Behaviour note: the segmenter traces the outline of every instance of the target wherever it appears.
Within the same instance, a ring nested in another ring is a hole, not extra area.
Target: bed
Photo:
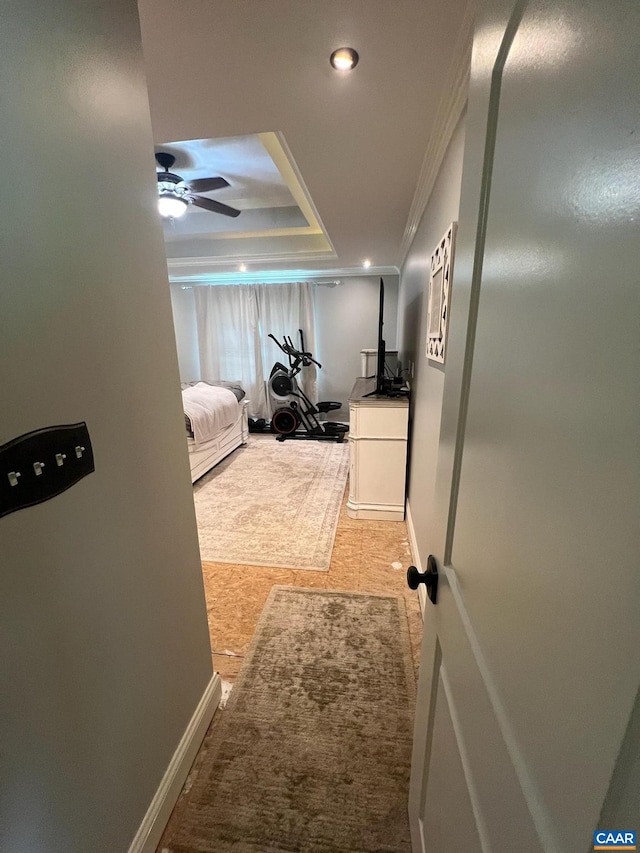
[[[239,446],[246,443],[248,439],[248,402],[244,391],[239,383],[219,381],[195,381],[182,384],[182,393],[192,482],[196,481]]]

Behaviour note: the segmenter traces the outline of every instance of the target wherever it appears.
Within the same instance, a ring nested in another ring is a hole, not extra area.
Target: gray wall
[[[379,276],[341,278],[341,284],[333,287],[325,285],[316,285],[317,356],[323,367],[318,374],[318,394],[320,400],[337,400],[343,402],[343,409],[331,414],[331,418],[348,421],[348,398],[355,379],[361,375],[361,360],[360,349],[377,347],[379,297]],[[395,348],[396,340],[398,289],[398,276],[384,276],[385,290],[384,334],[387,348]]]
[[[193,288],[172,285],[170,290],[180,375],[182,381],[187,382],[201,377],[197,335],[197,325],[195,309],[195,301]]]
[[[425,355],[426,343],[426,317],[431,253],[449,224],[458,218],[465,133],[464,115],[452,136],[426,209],[401,272],[398,302],[398,347],[403,368],[413,368],[412,391],[412,418],[408,488],[408,500],[423,569],[431,549],[430,535],[434,506],[434,493],[444,381],[444,367],[428,360]],[[455,300],[455,266],[452,299]]]
[[[333,419],[348,420],[348,397],[355,379],[361,372],[360,349],[375,348],[377,344],[379,293],[379,276],[365,276],[343,277],[339,285],[315,285],[317,345],[316,356],[323,368],[318,373],[318,399],[337,400],[343,402],[343,408],[330,414]],[[187,381],[200,377],[196,330],[194,291],[172,284],[171,289],[175,332],[182,380]],[[385,337],[387,348],[392,349],[396,346],[398,291],[398,276],[385,276]]]
[[[1,726],[0,849],[14,853],[126,852],[212,673],[206,616],[178,380],[162,235],[157,217],[152,141],[135,0],[4,0],[0,32],[0,78],[4,81],[2,117],[3,191],[0,197],[0,255],[3,261],[0,294],[0,443],[41,426],[86,420],[93,440],[96,471],[53,500],[0,518]]]

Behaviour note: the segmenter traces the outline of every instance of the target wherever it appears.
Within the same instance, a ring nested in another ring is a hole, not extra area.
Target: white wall
[[[401,272],[398,302],[398,346],[403,369],[414,365],[411,408],[412,412],[410,455],[408,478],[408,499],[419,551],[420,560],[424,569],[431,548],[430,539],[434,505],[434,493],[443,392],[445,367],[427,360],[425,355],[427,298],[431,254],[449,224],[458,218],[466,121],[462,116],[452,136],[426,209]],[[454,266],[452,299],[455,299],[455,270]]]
[[[332,413],[330,418],[348,421],[348,399],[356,377],[361,375],[361,348],[377,348],[379,297],[379,276],[362,276],[341,279],[341,284],[336,286],[316,285],[317,356],[323,367],[318,374],[318,394],[320,400],[337,400],[343,402],[343,409]],[[395,349],[396,339],[398,292],[398,276],[384,276],[385,290],[384,332],[387,349]]]
[[[360,376],[360,349],[377,347],[379,292],[379,276],[342,277],[340,285],[315,284],[316,316],[316,357],[323,365],[318,374],[318,392],[320,400],[337,400],[343,403],[343,409],[330,413],[333,419],[348,420],[348,397],[356,377]],[[200,378],[194,293],[173,283],[171,290],[176,340],[182,381]],[[398,290],[398,276],[385,276],[385,323],[384,330],[387,349],[393,349],[396,345]]]
[[[86,420],[93,442],[96,471],[53,500],[0,518],[0,669],[2,673],[0,849],[12,853],[125,853],[212,673],[196,530],[178,384],[178,374],[161,229],[157,219],[153,149],[135,0],[4,0],[0,33],[0,78],[3,82],[2,118],[3,190],[0,196],[0,388],[0,444],[38,427]]]
[[[201,377],[197,335],[197,327],[194,292],[192,288],[172,285],[170,289],[174,325],[181,381],[188,382]]]

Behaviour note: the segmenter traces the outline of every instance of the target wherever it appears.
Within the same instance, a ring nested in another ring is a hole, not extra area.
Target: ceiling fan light
[[[160,215],[164,218],[181,218],[186,212],[188,207],[188,203],[186,199],[178,197],[172,193],[161,193],[158,199],[158,208]]]
[[[342,47],[334,51],[330,57],[330,63],[335,70],[344,71],[348,71],[354,69],[359,60],[359,55],[355,49],[347,47]]]

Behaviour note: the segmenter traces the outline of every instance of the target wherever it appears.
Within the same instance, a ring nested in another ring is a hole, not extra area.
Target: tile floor
[[[277,584],[376,593],[386,593],[403,596],[405,601],[414,661],[417,673],[422,632],[422,623],[417,593],[410,590],[406,583],[406,570],[412,561],[405,522],[368,521],[351,519],[346,512],[346,495],[345,491],[329,572],[303,571],[265,567],[203,562],[203,568],[214,669],[220,673],[228,689],[238,673],[259,617],[272,586]]]

